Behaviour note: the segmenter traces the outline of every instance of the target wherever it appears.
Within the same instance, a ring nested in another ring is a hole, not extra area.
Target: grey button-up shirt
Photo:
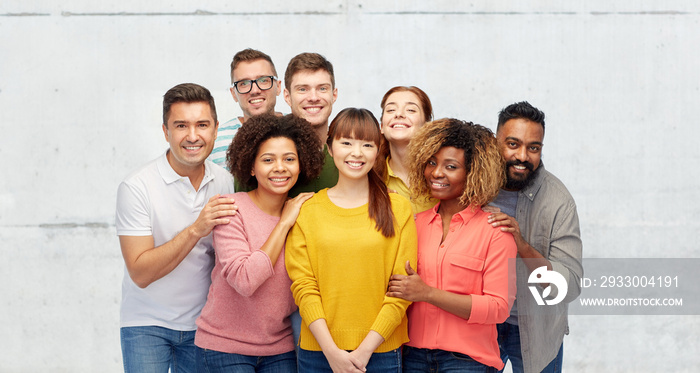
[[[517,288],[518,320],[524,368],[525,372],[539,372],[555,358],[560,348],[564,335],[568,333],[568,304],[580,295],[580,280],[583,274],[582,259],[582,244],[576,205],[571,195],[561,181],[545,169],[541,163],[531,184],[519,192],[515,218],[518,222],[522,236],[529,244],[551,262],[553,269],[566,279],[568,286],[566,297],[558,305],[546,305],[538,306],[528,287],[529,272],[519,256],[517,264]],[[552,292],[548,298],[553,298],[559,290],[552,286]]]

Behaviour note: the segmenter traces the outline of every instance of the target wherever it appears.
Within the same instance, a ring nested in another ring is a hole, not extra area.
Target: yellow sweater
[[[391,274],[406,274],[405,261],[410,260],[412,267],[416,269],[416,229],[410,204],[406,199],[394,193],[390,194],[395,220],[395,237],[387,238],[376,230],[374,221],[369,218],[368,205],[347,209],[335,206],[328,197],[326,188],[304,203],[296,223],[287,237],[285,259],[287,270],[293,283],[291,289],[303,320],[300,339],[300,347],[306,350],[321,351],[320,347],[308,328],[308,324],[320,318],[325,319],[334,341],[339,348],[346,350],[355,350],[371,329],[377,332],[386,340],[374,352],[386,352],[396,349],[408,340],[406,310],[411,302],[396,298],[384,296]]]

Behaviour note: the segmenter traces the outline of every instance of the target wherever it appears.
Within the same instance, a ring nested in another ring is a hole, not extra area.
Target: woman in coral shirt
[[[418,239],[418,262],[416,272],[406,264],[407,275],[393,275],[386,294],[415,302],[408,311],[410,341],[404,348],[404,372],[490,372],[503,368],[497,341],[496,325],[507,318],[515,296],[515,281],[514,272],[509,271],[509,265],[515,266],[516,248],[512,235],[493,228],[487,223],[488,214],[480,209],[496,196],[504,179],[504,170],[493,132],[484,127],[454,119],[442,119],[426,124],[411,142],[410,151],[411,170],[410,177],[412,192],[418,195],[429,194],[440,201],[438,205],[417,215],[416,220]]]

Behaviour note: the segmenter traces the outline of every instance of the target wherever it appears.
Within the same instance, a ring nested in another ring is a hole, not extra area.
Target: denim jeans
[[[421,373],[425,372],[438,373],[448,372],[461,373],[470,373],[474,372],[489,373],[496,373],[496,369],[478,362],[467,355],[459,353],[436,349],[426,349],[403,346],[403,373]]]
[[[196,353],[197,373],[235,372],[240,373],[292,373],[297,371],[297,366],[296,353],[293,351],[281,354],[269,356],[250,356],[232,353],[227,353],[204,349],[197,347]]]
[[[383,353],[373,353],[366,367],[367,373],[381,373],[388,372],[401,373],[402,359],[401,348]],[[299,372],[308,373],[319,373],[323,372],[332,373],[332,370],[322,351],[312,351],[299,349],[298,361],[299,365]]]
[[[195,373],[195,347],[194,343],[195,331],[179,331],[157,326],[140,326],[138,327],[123,327],[120,331],[124,369],[125,373],[167,373],[169,368],[171,373]]]
[[[498,341],[500,349],[502,361],[505,363],[510,360],[513,373],[523,373],[524,371],[521,349],[519,327],[508,323],[497,324],[498,336]],[[563,360],[563,342],[557,355],[542,371],[544,373],[561,373]]]
[[[290,316],[291,325],[293,333],[294,341],[295,346],[298,346],[302,319],[300,315],[299,310],[298,310],[293,313]],[[296,348],[297,350],[298,352],[298,348]]]

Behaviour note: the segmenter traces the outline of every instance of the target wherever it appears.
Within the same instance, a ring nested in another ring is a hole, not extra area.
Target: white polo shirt
[[[205,161],[205,175],[197,192],[188,178],[178,175],[172,168],[166,158],[166,152],[129,176],[119,185],[117,198],[116,231],[118,236],[153,236],[156,247],[168,242],[197,219],[201,210],[213,195],[234,193],[233,178],[227,171],[209,161]],[[214,253],[211,234],[199,240],[188,255],[172,272],[143,289],[139,288],[131,279],[125,265],[122,292],[120,325],[124,327],[135,326],[160,326],[179,331],[196,330],[195,321],[206,301],[214,262]]]

